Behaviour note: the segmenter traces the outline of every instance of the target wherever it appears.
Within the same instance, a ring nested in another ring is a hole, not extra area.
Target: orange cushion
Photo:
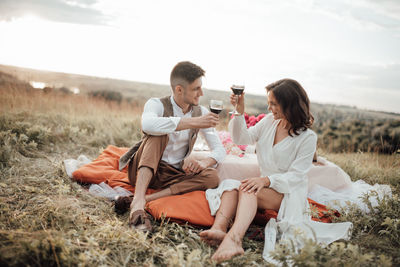
[[[154,218],[161,219],[163,216],[177,222],[188,222],[195,225],[202,226],[210,226],[214,223],[214,218],[211,214],[208,202],[205,196],[205,191],[195,191],[180,195],[169,196],[162,198],[149,202],[146,207],[150,214],[152,214]]]
[[[161,198],[147,203],[147,209],[157,220],[163,216],[177,222],[188,222],[195,225],[204,226],[211,226],[214,221],[214,217],[210,215],[210,211],[208,203],[206,199],[204,191],[196,191],[188,193]],[[98,183],[105,182],[112,187],[120,186],[134,193],[135,188],[130,184],[127,173],[127,168],[121,171],[118,170],[118,163],[120,156],[126,152],[129,148],[120,148],[110,145],[99,155],[97,159],[73,172],[73,179],[79,182],[100,184]],[[267,223],[270,218],[277,218],[277,212],[272,210],[265,210],[267,211],[257,213],[254,222],[262,225]],[[325,222],[331,222],[330,216],[326,216],[327,210],[325,206],[309,199],[309,203],[313,205],[318,211],[320,218],[312,218]],[[150,194],[158,190],[148,189],[146,193]],[[338,213],[334,215],[338,216]]]
[[[113,146],[108,146],[99,156],[99,157],[90,163],[83,166],[77,170],[73,172],[73,177],[77,182],[92,183],[98,184],[104,182],[112,177],[127,178],[126,168],[122,172],[118,170],[118,162],[120,155],[124,154],[128,149],[126,148],[120,148]]]
[[[149,202],[146,206],[147,209],[152,216],[157,219],[161,219],[162,217],[169,218],[173,221],[180,223],[188,222],[195,225],[202,226],[211,226],[214,221],[214,217],[210,215],[210,209],[204,191],[195,191],[185,194],[166,197]],[[313,220],[328,223],[332,222],[332,215],[339,216],[337,211],[333,214],[329,215],[326,206],[309,199],[308,200],[310,207],[318,212],[318,217],[312,217]],[[265,210],[263,211],[258,211],[253,222],[260,225],[264,225],[272,218],[277,218],[277,212],[273,210]]]
[[[98,184],[104,182],[113,187],[119,186],[125,189],[134,193],[134,187],[130,183],[128,177],[127,171],[127,167],[120,171],[118,170],[119,164],[119,159],[129,148],[121,148],[111,145],[109,145],[99,156],[99,157],[90,163],[83,166],[77,170],[73,172],[73,179],[79,182],[86,183],[91,183]],[[146,193],[152,193],[158,190],[148,189]]]

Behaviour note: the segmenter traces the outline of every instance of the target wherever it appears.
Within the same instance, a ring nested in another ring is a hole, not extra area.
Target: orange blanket
[[[188,222],[195,225],[206,226],[212,226],[214,219],[210,214],[210,210],[205,195],[205,191],[195,191],[186,194],[170,196],[147,203],[147,209],[157,220],[164,216],[178,222]],[[120,148],[110,145],[99,155],[97,159],[73,172],[73,178],[78,182],[99,184],[103,181],[112,187],[120,186],[134,193],[134,188],[129,182],[126,168],[120,172],[118,169],[118,161],[121,155],[126,152],[129,148]],[[325,206],[310,199],[308,199],[312,209],[320,216],[312,219],[325,222],[331,222],[331,216]],[[271,218],[277,218],[277,212],[270,210],[266,210],[263,212],[258,212],[254,221],[259,224],[263,225]],[[151,194],[157,190],[148,189],[146,194]],[[333,214],[339,216],[338,211]]]

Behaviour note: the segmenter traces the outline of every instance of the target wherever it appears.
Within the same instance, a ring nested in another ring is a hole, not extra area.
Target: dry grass
[[[87,95],[73,95],[61,93],[45,93],[41,90],[36,89],[30,90],[21,90],[17,88],[1,88],[0,109],[1,112],[8,113],[34,112],[36,114],[64,114],[73,119],[75,117],[84,117],[89,116],[96,117],[100,116],[105,117],[109,114],[118,115],[126,117],[130,114],[137,114],[141,112],[140,105],[126,102],[119,103],[92,98]]]
[[[83,153],[94,159],[106,145],[128,146],[140,137],[139,120],[140,112],[138,108],[123,104],[119,106],[102,101],[71,95],[45,95],[38,91],[24,92],[2,88],[0,100],[0,256],[0,265],[61,266],[143,266],[193,266],[214,265],[209,259],[214,250],[200,241],[198,235],[199,229],[186,225],[179,225],[165,221],[155,222],[155,230],[150,236],[127,228],[127,215],[119,216],[114,213],[109,201],[90,196],[85,188],[69,180],[63,168],[62,159],[74,158]],[[311,242],[297,255],[290,247],[282,247],[275,255],[282,263],[289,262],[302,266],[338,265],[343,266],[387,266],[400,264],[398,252],[400,203],[397,195],[393,199],[382,202],[377,210],[370,215],[363,215],[355,208],[342,216],[341,220],[351,220],[356,225],[351,242],[337,242],[327,248],[320,247]],[[363,179],[371,183],[390,183],[395,194],[399,193],[399,156],[371,154],[325,154],[321,151],[324,156],[340,165],[354,180]],[[237,266],[253,266],[266,265],[261,256],[263,242],[244,239],[245,254],[223,264]]]

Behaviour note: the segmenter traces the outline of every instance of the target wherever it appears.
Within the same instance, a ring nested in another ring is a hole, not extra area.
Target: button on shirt
[[[157,136],[168,134],[169,140],[162,157],[162,160],[175,167],[179,167],[179,165],[186,155],[189,143],[189,129],[179,131],[175,131],[182,117],[183,118],[188,118],[192,117],[193,109],[185,114],[183,112],[181,108],[177,105],[172,96],[170,97],[172,105],[174,117],[163,117],[164,107],[159,98],[150,98],[145,104],[142,116],[142,130],[147,134]],[[217,163],[222,161],[226,154],[225,150],[220,140],[215,128],[207,128],[203,129],[199,129],[199,133],[202,134],[212,152],[211,152],[210,157],[216,160]],[[207,114],[209,111],[204,107],[200,105],[202,115]]]

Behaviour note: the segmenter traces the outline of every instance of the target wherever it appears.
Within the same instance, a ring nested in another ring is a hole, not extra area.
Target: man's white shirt
[[[147,101],[144,106],[144,110],[142,116],[142,130],[147,134],[157,136],[168,134],[169,140],[162,157],[162,160],[178,168],[180,162],[183,160],[187,152],[189,140],[189,133],[190,129],[175,131],[182,117],[183,118],[188,118],[192,117],[193,109],[185,114],[183,112],[181,108],[177,105],[172,96],[170,97],[173,109],[174,117],[163,117],[164,107],[159,98],[152,98]],[[219,163],[223,160],[226,154],[225,150],[217,133],[215,128],[206,128],[202,129],[199,129],[199,133],[202,134],[208,145],[211,151],[210,157],[214,159]],[[200,105],[202,115],[207,114],[209,111],[204,107]]]

